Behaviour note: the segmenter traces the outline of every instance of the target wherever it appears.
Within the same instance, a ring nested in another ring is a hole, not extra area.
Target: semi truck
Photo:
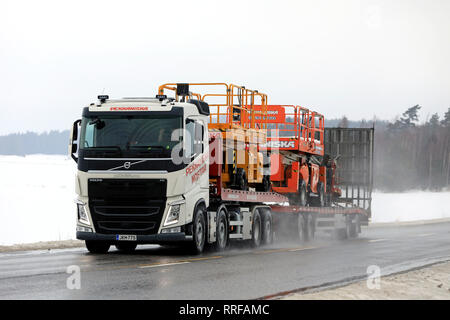
[[[324,127],[323,116],[298,106],[268,105],[267,95],[241,86],[223,83],[172,83],[159,86],[157,96],[111,99],[105,95],[98,96],[98,101],[83,108],[82,117],[73,123],[68,152],[77,164],[76,184],[77,238],[85,241],[87,249],[92,253],[106,253],[113,244],[120,251],[131,252],[140,244],[175,244],[186,247],[190,252],[200,254],[208,245],[222,251],[233,241],[245,241],[254,247],[270,244],[284,234],[292,235],[301,242],[310,241],[318,229],[328,232],[339,238],[356,237],[364,224],[370,221],[373,147],[373,128],[356,130]],[[190,92],[190,88],[206,91],[202,93]],[[165,95],[166,91],[174,92],[172,97]]]

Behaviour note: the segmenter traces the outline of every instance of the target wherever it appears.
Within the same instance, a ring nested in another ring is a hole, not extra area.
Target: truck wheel
[[[87,249],[90,253],[101,254],[107,253],[110,247],[110,244],[106,242],[103,241],[87,240],[86,239],[85,244]]]
[[[306,184],[304,180],[301,180],[300,184],[299,195],[299,205],[302,206],[307,206],[308,202],[308,197],[306,188]]]
[[[273,226],[272,220],[272,216],[270,210],[264,210],[262,213],[262,241],[263,245],[268,245],[272,244],[273,240],[273,229],[272,224]]]
[[[262,225],[261,221],[261,217],[259,211],[260,210],[255,210],[255,212],[253,216],[252,227],[252,246],[255,247],[259,247],[261,243],[261,225]]]
[[[217,215],[216,236],[216,249],[217,251],[221,251],[225,249],[228,244],[228,234],[229,236],[227,218],[225,211],[222,208]]]
[[[198,207],[194,215],[193,224],[193,240],[191,244],[191,248],[193,253],[196,254],[202,253],[204,249],[205,245],[206,235],[206,227],[205,216],[204,211],[202,207]]]
[[[130,253],[134,252],[137,246],[137,243],[129,242],[123,242],[115,244],[116,249],[124,253]]]

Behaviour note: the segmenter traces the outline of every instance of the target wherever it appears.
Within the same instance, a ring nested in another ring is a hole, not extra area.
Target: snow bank
[[[450,217],[450,192],[419,192],[397,193],[384,193],[374,192],[372,195],[372,222],[399,222],[448,218]]]
[[[74,200],[76,196],[74,189],[74,177],[76,170],[75,162],[66,156],[48,155],[31,155],[26,157],[16,156],[0,156],[0,245],[5,245],[43,241],[75,239],[76,214]]]
[[[6,245],[44,241],[69,240],[75,238],[75,227],[76,221],[74,181],[76,166],[73,160],[65,156],[49,155],[32,155],[27,157],[13,156],[0,156],[0,245]],[[450,217],[450,192],[437,193],[425,192],[416,192],[412,193],[396,194],[373,193],[373,222],[394,222],[433,219]]]

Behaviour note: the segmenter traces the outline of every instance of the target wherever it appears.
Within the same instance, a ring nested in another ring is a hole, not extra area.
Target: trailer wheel
[[[205,216],[203,208],[200,205],[196,210],[194,214],[193,225],[193,240],[191,244],[190,244],[192,252],[195,254],[198,254],[203,252],[205,246],[206,234],[206,227]]]
[[[216,235],[216,241],[215,245],[217,251],[221,251],[225,249],[228,243],[228,234],[229,236],[227,218],[225,211],[223,209],[218,212],[217,216]]]
[[[87,240],[86,239],[85,243],[87,250],[91,253],[100,254],[104,254],[108,252],[110,247],[110,244],[106,242],[103,241]]]
[[[334,238],[338,240],[346,240],[348,237],[348,228],[346,227],[347,228],[342,228],[334,229]]]
[[[355,217],[354,221],[348,221],[347,226],[347,233],[349,238],[357,238],[358,236],[358,234],[359,228],[358,223],[359,225],[357,217]]]
[[[273,240],[273,227],[272,216],[270,210],[264,210],[262,213],[262,241],[264,245],[268,245],[272,244]]]
[[[130,253],[134,252],[137,246],[137,243],[129,242],[121,242],[115,244],[116,249],[124,253]]]
[[[347,229],[347,233],[349,238],[356,238],[358,235],[357,231],[356,233],[357,228],[356,230],[356,224],[354,223],[350,223]]]
[[[260,210],[255,210],[253,217],[252,226],[252,246],[255,247],[259,247],[261,243],[261,225],[262,225],[261,221],[261,217],[259,211]]]

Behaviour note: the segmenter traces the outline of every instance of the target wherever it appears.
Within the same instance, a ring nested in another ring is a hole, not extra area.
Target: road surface
[[[380,267],[383,275],[408,270],[441,261],[450,260],[450,222],[441,222],[436,224],[371,227],[364,229],[359,238],[342,241],[332,241],[324,235],[307,244],[281,242],[265,248],[251,249],[240,246],[219,253],[211,251],[199,256],[187,255],[180,249],[155,246],[141,246],[132,254],[122,254],[112,248],[107,255],[89,254],[84,248],[6,253],[0,254],[0,299],[242,299],[271,298],[304,288],[322,287],[366,278],[368,266],[375,265]],[[68,266],[78,266],[80,270],[80,289],[67,289]]]

